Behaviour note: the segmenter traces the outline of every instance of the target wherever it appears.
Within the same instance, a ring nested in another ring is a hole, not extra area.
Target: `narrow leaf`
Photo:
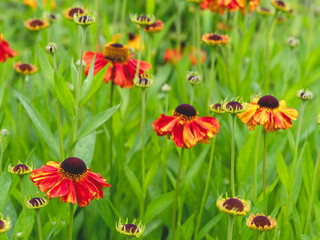
[[[147,223],[149,222],[173,203],[174,197],[174,191],[167,193],[160,196],[149,203],[146,210],[145,219],[145,223]]]
[[[124,170],[130,184],[138,199],[140,199],[142,195],[142,192],[141,187],[139,183],[138,179],[133,172],[128,166],[125,166]]]

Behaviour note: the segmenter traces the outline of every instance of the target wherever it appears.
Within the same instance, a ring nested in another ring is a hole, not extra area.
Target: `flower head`
[[[284,1],[280,0],[271,0],[272,5],[278,10],[283,12],[288,13],[291,9]]]
[[[164,54],[164,58],[165,62],[170,62],[174,65],[175,65],[182,59],[184,50],[184,46],[181,46],[180,53],[177,48],[171,49],[166,49]],[[205,51],[192,48],[190,48],[190,52],[188,53],[188,57],[191,63],[191,65],[196,65],[198,60],[198,55],[200,55],[200,59],[199,59],[201,64],[204,63],[207,58],[206,52]]]
[[[153,24],[149,25],[146,25],[145,28],[145,32],[152,33],[156,33],[161,31],[162,29],[163,31],[164,26],[163,22],[160,20],[156,20]]]
[[[260,2],[260,0],[250,0],[249,3],[249,10],[252,12],[254,12],[257,7],[259,6]]]
[[[18,62],[16,64],[15,62],[14,68],[16,71],[17,72],[25,75],[29,75],[35,73],[37,71],[37,67],[31,64]]]
[[[73,15],[73,21],[79,25],[86,26],[93,24],[96,20],[95,14],[91,12],[91,13],[86,15],[84,14],[80,14],[82,13],[78,12]]]
[[[128,223],[128,219],[126,219],[126,221],[123,225],[121,218],[120,218],[118,222],[116,224],[116,229],[119,233],[129,237],[133,237],[138,238],[142,235],[145,229],[145,225],[142,225],[140,221],[138,225],[135,225],[136,221],[136,219],[134,219],[132,223]]]
[[[238,98],[232,101],[227,101],[227,98],[222,104],[222,109],[226,112],[233,114],[238,114],[245,111],[247,109],[247,105],[244,103],[243,103],[242,99],[238,99]]]
[[[217,201],[217,207],[218,207],[220,211],[236,216],[245,216],[248,212],[250,209],[250,202],[236,197],[234,198],[224,198],[220,196]]]
[[[33,169],[33,167],[31,166],[29,166],[25,164],[23,164],[19,162],[17,165],[13,166],[10,164],[8,167],[8,171],[13,174],[18,175],[26,175],[31,173]]]
[[[135,51],[139,51],[140,47],[140,36],[139,34],[129,33],[128,36],[128,46],[134,49]],[[142,49],[140,50],[144,50],[144,43],[142,43]]]
[[[49,25],[49,24],[46,20],[38,19],[30,19],[25,22],[25,24],[26,28],[32,31],[36,31],[44,29],[48,27]]]
[[[292,37],[288,37],[287,41],[287,45],[291,48],[296,48],[300,45],[300,41],[299,38]]]
[[[35,0],[23,0],[23,4],[25,4],[25,5],[30,7],[34,9],[32,10],[36,10],[37,8],[37,1]],[[55,9],[56,5],[55,1],[53,0],[50,1],[50,6],[51,10]],[[44,6],[47,5],[48,0],[47,2],[47,0],[42,0],[42,2]]]
[[[202,42],[208,45],[215,46],[226,45],[228,43],[229,37],[227,35],[223,35],[210,33],[211,34],[206,34],[202,35],[202,39],[201,37]]]
[[[180,104],[173,112],[173,116],[168,116],[161,113],[160,118],[153,122],[153,127],[158,136],[162,136],[167,135],[169,139],[171,136],[177,147],[190,148],[194,146],[198,143],[209,143],[209,139],[214,137],[219,131],[220,125],[218,121],[213,117],[198,117],[198,113],[192,105],[186,104]]]
[[[189,71],[186,76],[186,78],[189,83],[193,85],[195,85],[200,83],[202,79],[200,73],[197,71]]]
[[[52,13],[46,11],[46,12],[43,13],[43,18],[50,22],[51,23],[57,22],[60,18],[60,15],[56,15]]]
[[[142,88],[146,88],[150,87],[153,83],[154,82],[154,78],[153,75],[151,75],[143,73],[144,74],[140,74],[138,78],[138,75],[134,80],[135,85]]]
[[[11,221],[9,217],[8,216],[6,220],[5,221],[2,214],[0,214],[0,234],[7,232],[11,227]]]
[[[298,113],[296,109],[286,107],[286,102],[283,100],[279,101],[274,97],[270,95],[267,95],[260,98],[256,97],[251,103],[249,103],[247,108],[245,112],[238,114],[238,116],[244,124],[248,125],[250,130],[254,129],[256,125],[264,125],[265,131],[269,132],[273,132],[282,129],[284,130],[292,128],[292,120],[297,120]]]
[[[73,8],[69,8],[64,11],[64,17],[65,17],[70,20],[73,21],[74,19],[74,15],[77,14],[79,15],[77,16],[81,16],[87,14],[87,10],[82,7],[81,8],[77,7]]]
[[[60,201],[79,205],[79,207],[84,207],[88,205],[90,201],[96,198],[97,199],[103,198],[104,193],[102,189],[105,187],[111,187],[102,176],[98,173],[91,172],[83,160],[75,157],[70,157],[60,163],[51,161],[39,169],[35,169],[31,174],[30,179],[34,182],[34,186],[38,186],[40,191],[46,192],[46,196],[50,199],[58,196]]]
[[[256,215],[252,214],[250,216],[247,220],[247,226],[251,229],[255,229],[259,231],[268,231],[274,229],[277,225],[276,221],[269,216],[267,217],[262,214],[257,213]]]
[[[151,25],[155,22],[155,16],[153,15],[144,15],[130,14],[130,19],[132,22],[137,24],[140,25],[144,26]]]
[[[168,93],[169,92],[172,90],[171,86],[166,83],[161,87],[161,91],[164,92]]]
[[[257,10],[258,13],[263,16],[271,16],[275,13],[269,8],[265,7],[259,7]]]
[[[314,97],[313,96],[312,92],[307,89],[306,90],[304,89],[299,89],[301,90],[297,91],[296,96],[302,100],[310,100]]]
[[[29,209],[39,209],[46,206],[48,204],[48,200],[44,198],[38,197],[33,197],[35,198],[31,198],[31,199],[26,201],[26,207]]]
[[[225,113],[225,112],[222,107],[222,104],[220,103],[214,103],[216,104],[211,104],[210,106],[210,110],[213,112],[221,114],[219,113]]]
[[[5,40],[4,41],[3,35],[4,34],[0,33],[0,60],[1,62],[5,62],[8,58],[12,58],[16,56],[18,53],[10,48],[10,44]]]
[[[52,55],[55,54],[58,49],[58,47],[55,43],[51,42],[49,42],[45,48],[45,49],[47,53]]]
[[[127,46],[125,46],[119,43],[109,43],[106,44],[102,53],[100,52],[95,53],[93,52],[85,52],[83,59],[86,64],[85,73],[87,76],[94,57],[96,54],[94,71],[94,75],[98,72],[105,66],[110,63],[110,64],[104,77],[104,80],[107,84],[112,78],[114,84],[118,85],[123,88],[124,87],[129,88],[134,85],[133,79],[134,79],[137,66],[137,59],[130,59],[134,56],[129,54],[130,52]],[[139,75],[143,74],[143,73],[151,68],[150,64],[143,61],[140,61]]]

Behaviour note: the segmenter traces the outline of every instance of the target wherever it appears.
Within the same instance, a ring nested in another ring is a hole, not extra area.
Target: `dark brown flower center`
[[[123,226],[121,230],[126,232],[127,233],[139,233],[140,230],[139,230],[138,226],[137,226],[133,224],[127,224]]]
[[[272,10],[268,9],[270,8],[264,7],[259,8],[264,12],[270,12]]]
[[[19,67],[20,70],[23,71],[30,71],[28,72],[32,71],[32,66],[29,64],[21,64]]]
[[[224,207],[229,210],[232,210],[233,209],[237,211],[238,212],[242,212],[244,209],[244,205],[239,199],[233,198],[229,198],[231,199],[227,199],[223,204],[223,208]]]
[[[129,40],[133,40],[135,38],[135,34],[133,33],[129,33],[128,36]]]
[[[251,223],[252,225],[253,223],[256,227],[260,227],[264,228],[264,226],[271,226],[271,222],[270,221],[267,217],[263,216],[258,216],[254,217]]]
[[[49,16],[51,20],[56,20],[56,16],[54,14],[50,14]]]
[[[94,21],[93,20],[91,17],[87,16],[80,16],[79,21],[80,22],[85,23]]]
[[[258,105],[262,107],[275,108],[279,107],[279,101],[274,97],[270,95],[266,95],[266,96],[261,97],[258,102]]]
[[[74,15],[75,14],[79,12],[81,14],[85,13],[84,12],[81,8],[72,8],[69,12],[69,14],[68,12],[69,17],[73,17]]]
[[[283,1],[279,0],[274,2],[276,3],[276,4],[281,7],[285,7],[286,5]]]
[[[226,106],[227,110],[232,111],[232,110],[235,111],[243,109],[243,108],[242,104],[236,101],[232,101],[226,104]]]
[[[197,113],[195,109],[192,105],[186,104],[180,104],[175,110],[175,112],[184,116],[189,117],[193,117],[197,115]]]
[[[38,207],[44,204],[45,204],[45,200],[42,198],[36,197],[31,199],[30,198],[29,203],[34,207]]]
[[[44,24],[44,22],[43,21],[39,19],[34,19],[36,20],[32,20],[30,23],[31,28],[32,27],[43,26]]]
[[[72,157],[65,159],[61,164],[61,168],[66,172],[71,174],[76,175],[84,173],[87,169],[87,167],[84,161],[76,157]]]
[[[139,78],[139,84],[143,85],[147,85],[149,81],[149,79],[145,78]]]
[[[0,220],[0,230],[6,229],[5,228],[5,222],[2,220]]]
[[[29,167],[24,164],[19,164],[13,167],[13,172],[15,173],[19,173],[24,172],[29,170]]]
[[[220,36],[221,35],[216,34],[211,34],[209,37],[209,39],[215,41],[220,41],[224,39]]]
[[[113,47],[117,48],[121,48],[124,46],[122,44],[118,43],[114,43],[110,45]]]
[[[222,105],[219,103],[212,105],[212,109],[218,110],[222,110]]]
[[[145,21],[149,22],[152,20],[150,18],[144,15],[142,15],[136,18],[138,19],[136,20],[140,21],[144,21],[145,23]]]
[[[128,62],[128,61],[130,57],[130,53],[129,48],[119,43],[112,43],[106,45],[103,51],[103,56],[104,54],[105,58],[113,62],[125,63]]]

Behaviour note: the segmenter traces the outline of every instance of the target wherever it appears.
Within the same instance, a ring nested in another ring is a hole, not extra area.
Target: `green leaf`
[[[75,102],[74,98],[64,79],[60,79],[59,82],[55,77],[54,82],[54,83],[56,91],[56,95],[59,101],[67,111],[71,119],[74,115],[75,117],[75,107],[74,109]]]
[[[142,192],[141,187],[139,183],[138,179],[132,170],[127,166],[124,167],[125,173],[126,175],[132,188],[136,195],[138,199],[141,199],[142,195]]]
[[[114,112],[118,110],[120,106],[120,104],[117,105],[106,110],[92,117],[91,118],[91,119],[82,125],[78,132],[77,138],[78,140],[94,131],[108,120],[114,113]]]
[[[30,103],[23,95],[16,90],[15,91],[15,92],[28,114],[37,129],[54,154],[55,158],[59,159],[60,153],[60,151],[57,143],[47,123],[41,115]]]
[[[174,191],[163,194],[149,203],[146,210],[145,218],[145,222],[146,224],[156,217],[156,216],[162,212],[173,203],[174,197]]]
[[[207,233],[219,222],[222,217],[222,214],[220,214],[218,215],[213,218],[208,222],[206,224],[199,232],[195,239],[198,240],[202,240],[206,233]]]
[[[2,211],[5,205],[8,196],[9,188],[10,190],[11,181],[11,177],[9,172],[8,171],[4,171],[0,177],[0,181],[1,185],[0,190],[0,212],[4,212]]]
[[[290,187],[291,189],[290,178],[289,171],[287,166],[279,149],[277,149],[277,157],[276,166],[279,177],[281,181],[285,188],[287,194],[290,194]]]
[[[89,71],[89,72],[86,79],[85,79],[81,88],[80,95],[80,99],[84,99],[87,95],[91,87],[92,82],[93,78],[95,62],[96,55],[93,56],[95,57],[93,57]]]
[[[194,221],[195,213],[194,213],[183,223],[182,227],[183,233],[183,239],[186,240],[192,239],[192,235],[194,230]]]
[[[144,192],[146,192],[148,187],[152,181],[154,177],[157,172],[159,166],[160,160],[160,158],[156,158],[154,163],[152,165],[148,172],[147,172],[144,183],[143,184],[143,188]]]
[[[50,88],[53,94],[55,93],[54,82],[54,71],[50,62],[47,56],[47,55],[41,47],[38,47],[39,58],[39,62],[42,70],[41,72],[45,80],[49,85],[49,90]]]
[[[284,240],[290,240],[294,239],[294,235],[293,232],[288,216],[286,209],[286,207],[282,207],[280,214],[277,220],[277,222],[280,228],[280,234],[279,239]]]
[[[82,138],[76,143],[74,152],[74,156],[79,158],[83,160],[89,168],[93,159],[95,146],[96,138],[96,133],[95,131],[90,134]]]
[[[24,215],[22,210],[21,212],[16,223],[14,231],[14,236],[17,236],[18,233],[22,233],[22,237],[24,233]],[[30,236],[31,233],[33,228],[34,222],[34,212],[36,211],[28,211],[28,214],[26,215],[27,231],[27,240],[29,235]]]

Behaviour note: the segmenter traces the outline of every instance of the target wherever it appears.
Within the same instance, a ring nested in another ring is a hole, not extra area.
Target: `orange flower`
[[[209,143],[209,138],[213,138],[215,134],[219,132],[220,125],[218,121],[213,117],[198,117],[198,114],[193,106],[188,104],[180,104],[173,112],[173,116],[168,116],[161,113],[160,118],[153,122],[153,127],[158,136],[162,136],[167,135],[169,139],[172,135],[172,138],[177,147],[190,148],[194,146],[198,143]]]
[[[64,17],[65,17],[70,20],[73,21],[73,18],[74,14],[79,13],[80,17],[81,16],[85,14],[87,14],[87,10],[82,7],[83,8],[74,7],[76,8],[69,8],[64,11]]]
[[[31,174],[30,179],[34,182],[34,186],[38,186],[40,191],[46,192],[46,196],[50,199],[58,196],[60,201],[79,205],[79,207],[84,207],[88,205],[90,201],[96,198],[97,199],[103,198],[104,192],[103,194],[102,188],[107,187],[111,187],[100,174],[92,172],[87,167],[85,163],[80,159],[75,157],[71,157],[66,159],[61,163],[51,161],[39,169],[35,169]]]
[[[37,31],[48,27],[49,25],[49,24],[46,20],[36,19],[30,19],[25,22],[25,24],[26,28],[33,31]]]
[[[203,42],[208,45],[226,45],[228,43],[229,37],[227,35],[223,35],[210,33],[211,34],[204,34],[201,39],[202,41]]]
[[[37,67],[31,64],[24,63],[18,62],[16,64],[15,62],[14,68],[16,71],[17,72],[25,75],[29,75],[35,73],[37,71]]]
[[[296,109],[286,107],[286,102],[283,100],[279,101],[274,97],[270,95],[267,95],[260,98],[258,97],[253,100],[253,102],[248,104],[247,110],[242,113],[238,114],[238,116],[241,120],[243,122],[248,126],[250,130],[254,129],[256,125],[264,125],[265,132],[273,132],[282,129],[284,130],[292,128],[292,120],[297,120],[298,113]]]
[[[246,1],[244,0],[204,0],[200,5],[201,9],[208,9],[212,12],[219,12],[220,15],[224,14],[224,13],[227,8],[229,12],[237,11],[239,8],[244,15],[246,5]]]
[[[18,54],[18,53],[10,48],[10,44],[5,40],[3,39],[3,35],[4,34],[0,33],[0,60],[1,62],[5,62],[8,58],[12,58]]]
[[[175,65],[180,61],[183,56],[183,53],[184,49],[182,46],[181,49],[180,54],[179,54],[177,49],[176,48],[172,49],[166,49],[164,55],[165,62],[170,62],[174,65]],[[197,63],[197,54],[199,54],[199,50],[197,49],[192,49],[191,47],[191,50],[188,56],[191,62],[191,65],[196,65]],[[201,54],[200,59],[200,63],[204,63],[207,58],[207,55],[205,51],[201,50],[200,53]]]
[[[94,75],[102,69],[106,65],[111,62],[104,77],[104,80],[107,84],[112,78],[114,84],[118,85],[123,88],[124,87],[129,88],[134,86],[133,79],[134,79],[137,66],[137,59],[131,59],[132,55],[130,57],[130,52],[127,46],[117,43],[109,43],[105,45],[103,52],[85,52],[83,59],[86,64],[85,73],[87,76],[94,56],[96,54],[94,70]],[[140,61],[139,75],[151,68],[150,64],[143,61]]]
[[[146,25],[145,28],[145,32],[152,33],[156,33],[162,30],[163,30],[164,26],[163,22],[160,20],[155,21],[153,24],[149,25]]]
[[[33,10],[36,10],[37,8],[37,1],[35,0],[23,0],[23,4],[24,4],[33,8]],[[56,4],[54,0],[51,0],[50,2],[50,6],[51,10],[54,10],[56,6]],[[42,1],[44,6],[47,4],[47,0],[44,0]]]
[[[250,0],[249,5],[249,10],[253,12],[255,11],[256,7],[258,7],[260,3],[260,0]]]

